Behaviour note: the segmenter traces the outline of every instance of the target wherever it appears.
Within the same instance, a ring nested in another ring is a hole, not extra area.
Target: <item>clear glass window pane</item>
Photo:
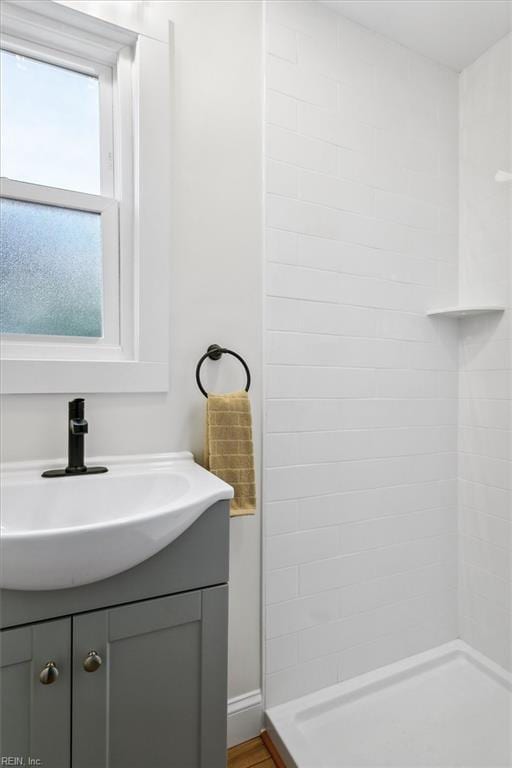
[[[1,252],[0,287],[0,329],[2,333],[94,337],[102,337],[102,239],[100,214],[7,199],[1,199],[0,204],[0,248]]]
[[[99,83],[98,78],[2,50],[1,55],[1,175],[15,180],[97,194],[101,193],[100,184],[100,134]]]

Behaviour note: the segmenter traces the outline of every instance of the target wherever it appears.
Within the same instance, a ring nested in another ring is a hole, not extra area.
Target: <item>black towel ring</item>
[[[199,360],[196,367],[196,381],[199,389],[204,396],[208,397],[207,391],[203,388],[200,377],[200,370],[203,363],[207,358],[214,360],[219,360],[223,354],[228,354],[238,359],[244,368],[247,379],[245,388],[245,392],[249,391],[251,380],[251,376],[250,371],[244,359],[237,353],[229,349],[220,346],[216,344],[213,344],[208,347],[207,351]]]

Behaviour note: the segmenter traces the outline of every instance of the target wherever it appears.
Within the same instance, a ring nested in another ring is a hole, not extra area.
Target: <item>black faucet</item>
[[[77,398],[68,403],[68,465],[66,468],[54,470],[48,470],[42,473],[42,477],[46,478],[104,473],[109,470],[105,467],[98,466],[90,467],[85,466],[84,451],[84,435],[88,433],[88,423],[84,417],[84,412],[85,400],[82,398]]]

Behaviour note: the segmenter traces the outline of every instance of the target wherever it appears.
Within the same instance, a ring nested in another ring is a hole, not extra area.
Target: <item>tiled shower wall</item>
[[[425,317],[427,308],[454,302],[457,293],[458,75],[347,21],[318,3],[272,1],[267,4],[266,127],[267,164],[265,513],[266,543],[266,703],[276,704],[457,637],[456,459],[457,421],[457,326]]]
[[[501,304],[509,309],[505,314],[465,320],[460,323],[459,491],[460,561],[460,632],[464,639],[503,666],[512,669],[512,385],[511,366],[512,334],[511,311],[512,305],[511,260],[512,184],[496,184],[494,176],[497,169],[512,170],[511,77],[511,38],[509,34],[461,74],[460,96],[461,153],[460,158],[460,290],[462,303]]]

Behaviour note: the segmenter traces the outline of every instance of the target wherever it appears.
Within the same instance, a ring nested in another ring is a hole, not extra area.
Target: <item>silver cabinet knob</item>
[[[57,679],[59,675],[59,671],[54,661],[49,661],[41,671],[39,677],[41,684],[48,685],[54,683]]]
[[[94,650],[90,650],[87,655],[83,661],[83,667],[86,672],[94,672],[101,666],[102,662],[101,656]]]

